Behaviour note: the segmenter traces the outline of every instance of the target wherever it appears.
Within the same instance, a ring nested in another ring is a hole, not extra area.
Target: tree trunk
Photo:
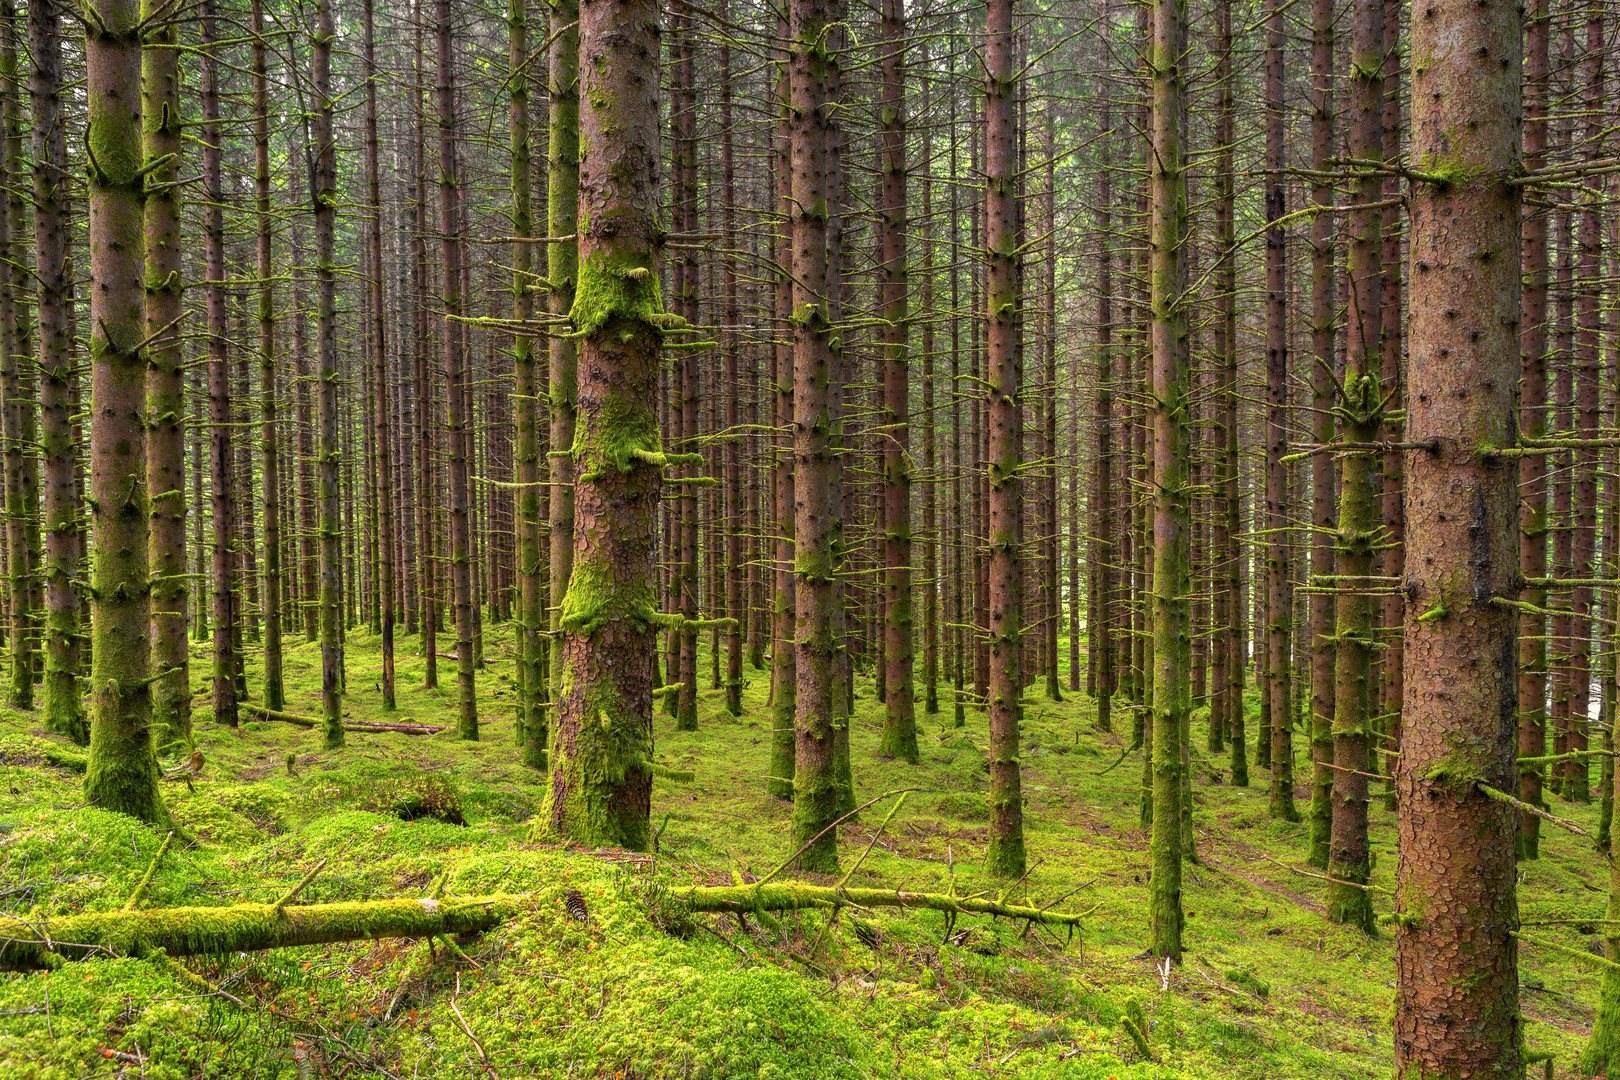
[[[168,817],[157,787],[159,770],[152,738],[149,651],[148,501],[144,482],[146,443],[144,419],[143,292],[142,178],[139,14],[135,0],[98,0],[86,29],[90,276],[91,465],[89,491],[95,559],[91,563],[92,630],[91,725],[85,792],[89,804],[157,823]]]
[[[1312,767],[1312,797],[1309,813],[1309,865],[1326,870],[1333,825],[1333,720],[1335,709],[1335,597],[1324,585],[1308,593],[1310,685],[1310,740]],[[1311,424],[1313,441],[1322,446],[1333,441],[1339,318],[1337,314],[1334,218],[1329,212],[1316,212],[1311,219]],[[1311,168],[1322,174],[1332,171],[1330,160],[1337,152],[1335,88],[1336,0],[1314,0],[1312,7],[1311,108]],[[1312,459],[1310,574],[1323,577],[1334,573],[1333,531],[1336,527],[1335,480],[1331,459],[1324,455]],[[1313,180],[1310,196],[1312,207],[1330,207],[1335,201],[1334,183],[1324,175]]]
[[[284,703],[282,650],[283,628],[283,580],[278,403],[276,381],[276,317],[275,306],[272,201],[267,56],[262,0],[251,0],[250,14],[253,36],[253,103],[254,117],[258,343],[260,370],[260,407],[263,490],[264,701],[268,708],[281,709]]]
[[[395,519],[390,426],[387,332],[382,237],[382,209],[378,154],[377,117],[377,80],[379,76],[375,56],[373,0],[362,3],[363,47],[366,72],[365,139],[365,167],[370,219],[368,225],[370,264],[368,271],[371,306],[371,342],[373,366],[374,420],[377,473],[381,481],[377,484],[378,598],[382,653],[381,685],[384,710],[395,709],[394,609],[395,567],[391,540]]]
[[[806,846],[800,866],[813,872],[833,872],[837,866],[837,830],[829,828],[839,815],[834,746],[839,673],[836,628],[834,518],[842,512],[831,496],[834,462],[832,381],[838,376],[828,308],[829,276],[828,207],[841,195],[833,184],[831,148],[839,56],[826,42],[834,30],[827,0],[790,0],[789,64],[791,148],[792,304],[794,333],[794,383],[795,633],[796,757],[794,785],[793,843]]]
[[[460,186],[457,153],[453,42],[449,0],[435,0],[437,118],[439,131],[439,189],[445,378],[447,392],[448,480],[450,531],[450,573],[454,607],[457,650],[458,731],[462,739],[477,740],[479,733],[475,678],[473,587],[469,480],[467,379],[461,320],[464,300],[462,267]]]
[[[1093,405],[1093,478],[1089,517],[1092,524],[1092,564],[1096,594],[1092,606],[1097,616],[1087,625],[1094,661],[1090,674],[1097,728],[1105,733],[1113,731],[1112,706],[1116,687],[1114,619],[1118,612],[1116,581],[1119,556],[1114,515],[1120,504],[1115,500],[1113,472],[1116,428],[1113,419],[1114,345],[1113,188],[1112,141],[1105,136],[1099,147],[1096,236],[1099,251],[1098,260],[1096,351],[1096,375]],[[1099,130],[1109,132],[1113,124],[1112,101],[1104,97]],[[1078,636],[1078,626],[1071,626],[1071,635]],[[1079,411],[1078,399],[1070,407]]]
[[[878,305],[884,325],[882,348],[883,428],[878,432],[882,449],[884,524],[884,723],[878,753],[914,764],[919,760],[914,707],[913,601],[911,575],[911,487],[909,385],[908,265],[906,251],[908,177],[906,154],[905,94],[907,33],[902,0],[883,0],[879,43],[882,84],[879,231]]]
[[[314,215],[317,300],[318,437],[317,494],[319,529],[319,621],[324,741],[329,750],[345,744],[341,714],[341,679],[342,529],[339,508],[338,382],[335,298],[336,153],[330,68],[331,44],[335,33],[329,0],[318,0],[312,54],[312,90],[316,99],[311,194]]]
[[[1288,469],[1282,459],[1287,454],[1288,361],[1285,228],[1278,223],[1287,213],[1281,175],[1284,157],[1283,80],[1283,6],[1276,0],[1268,4],[1265,74],[1266,120],[1266,320],[1267,424],[1265,485],[1267,545],[1267,678],[1270,730],[1270,816],[1286,821],[1299,821],[1293,790],[1290,634],[1291,630],[1290,539],[1288,532]]]
[[[67,166],[62,98],[61,22],[56,0],[33,0],[28,7],[35,224],[35,274],[38,286],[40,394],[45,488],[44,497],[46,609],[44,631],[44,684],[42,690],[45,729],[84,745],[88,735],[78,679],[80,666],[79,570],[79,501],[77,489],[77,436],[72,397],[77,383],[72,335],[75,318],[72,301],[67,196],[63,185]],[[185,646],[185,595],[183,591],[179,633]],[[185,569],[185,536],[181,533],[180,568]]]
[[[1399,857],[1396,904],[1403,921],[1397,936],[1396,1073],[1398,1078],[1522,1075],[1522,1021],[1518,1001],[1514,840],[1519,814],[1480,789],[1512,790],[1515,784],[1517,614],[1507,601],[1517,589],[1517,471],[1489,453],[1515,443],[1520,307],[1520,189],[1505,182],[1521,172],[1518,104],[1521,79],[1520,12],[1517,3],[1435,0],[1433,16],[1414,19],[1411,168],[1443,176],[1413,181],[1411,201],[1408,434],[1413,441],[1432,442],[1434,451],[1407,451],[1407,541],[1403,736],[1397,774]]]
[[[773,349],[773,498],[775,583],[772,628],[772,752],[766,792],[778,798],[793,799],[797,748],[796,601],[795,474],[795,344],[785,336]],[[779,61],[775,88],[777,113],[774,136],[775,204],[779,216],[773,301],[778,325],[791,326],[794,236],[791,112],[788,62]],[[786,6],[778,11],[777,28],[778,37],[786,41],[789,28]]]

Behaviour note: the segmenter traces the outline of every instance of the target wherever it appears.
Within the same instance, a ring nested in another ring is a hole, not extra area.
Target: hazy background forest
[[[0,770],[0,1072],[21,1077],[1156,1077],[1601,1077],[1620,1051],[1620,881],[1611,854],[1620,582],[1620,367],[1615,363],[1614,32],[1608,0],[1061,1],[1054,4],[689,0],[418,1],[377,9],[371,0],[0,0],[0,559]]]

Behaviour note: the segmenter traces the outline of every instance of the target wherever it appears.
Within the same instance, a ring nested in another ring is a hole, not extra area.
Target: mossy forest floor
[[[354,719],[403,719],[453,725],[437,737],[350,733],[346,750],[323,752],[318,733],[275,722],[219,728],[199,693],[196,742],[207,763],[194,789],[168,782],[166,797],[189,842],[176,842],[157,869],[145,906],[273,901],[325,858],[299,903],[423,894],[444,877],[447,893],[533,892],[533,907],[516,921],[457,946],[388,940],[186,960],[218,993],[150,961],[106,958],[45,974],[0,976],[0,1076],[129,1078],[387,1076],[402,1078],[691,1077],[1369,1078],[1390,1076],[1394,946],[1327,923],[1318,882],[1289,870],[1303,863],[1306,827],[1268,820],[1263,769],[1247,791],[1215,779],[1194,725],[1197,861],[1186,872],[1187,963],[1165,975],[1145,956],[1147,839],[1138,822],[1139,753],[1110,769],[1126,743],[1097,731],[1084,693],[1027,708],[1023,776],[1032,871],[1011,897],[1094,912],[1073,941],[964,916],[949,935],[939,913],[798,914],[770,922],[684,914],[663,889],[766,874],[789,854],[787,807],[764,795],[770,729],[766,673],[746,670],[745,716],[726,717],[720,690],[703,689],[698,733],[679,733],[661,712],[655,724],[659,761],[696,779],[657,782],[653,824],[665,823],[656,857],[573,850],[529,836],[541,788],[521,766],[512,740],[509,638],[493,628],[480,681],[483,742],[455,740],[453,669],[442,664],[443,687],[424,691],[417,638],[400,639],[397,713],[380,709],[378,639],[350,635],[347,708]],[[0,710],[0,911],[23,916],[121,908],[159,847],[160,833],[83,805],[78,776],[44,762],[37,715]],[[858,797],[918,786],[852,879],[854,884],[1000,890],[978,873],[986,834],[985,718],[970,709],[964,729],[918,708],[924,763],[914,767],[875,758],[882,711],[862,677],[852,739]],[[1570,1076],[1593,1016],[1598,981],[1574,956],[1528,945],[1520,951],[1528,1046],[1555,1054],[1556,1076]],[[1607,873],[1586,840],[1549,828],[1541,860],[1522,866],[1523,917],[1601,918]],[[319,651],[302,643],[287,652],[288,710],[318,713]],[[1374,806],[1375,883],[1388,889],[1395,867],[1393,816]],[[842,834],[843,866],[853,865],[887,811],[880,803]],[[1585,951],[1592,928],[1572,923],[1526,928],[1534,937]],[[1121,1017],[1139,1007],[1148,1025],[1145,1048],[1128,1036]],[[571,889],[583,895],[590,920],[581,924],[564,909]],[[1596,808],[1563,806],[1558,811],[1593,827]],[[206,685],[207,658],[198,646],[192,683]],[[1308,770],[1299,766],[1301,809],[1308,802]]]

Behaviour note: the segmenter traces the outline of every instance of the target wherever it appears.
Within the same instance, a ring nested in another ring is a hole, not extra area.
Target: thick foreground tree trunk
[[[1518,588],[1517,468],[1488,451],[1514,445],[1519,365],[1521,188],[1508,185],[1520,166],[1521,27],[1519,5],[1508,0],[1436,0],[1413,24],[1412,168],[1418,171],[1411,198],[1408,438],[1435,447],[1408,453],[1404,716],[1396,789],[1399,800],[1397,906],[1403,920],[1397,938],[1396,1073],[1400,1080],[1521,1076],[1522,1024],[1518,1003],[1514,840],[1519,812],[1487,796],[1480,786],[1515,791],[1517,614],[1510,602]]]

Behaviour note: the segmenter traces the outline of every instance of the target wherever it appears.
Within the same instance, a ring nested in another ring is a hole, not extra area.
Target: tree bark
[[[149,652],[149,524],[145,474],[145,361],[138,347],[143,338],[144,261],[139,12],[136,0],[95,0],[86,29],[90,274],[91,431],[89,488],[94,558],[91,569],[92,661],[91,729],[85,791],[88,803],[155,823],[168,818],[158,788],[158,766],[152,740]]]
[[[775,88],[777,113],[774,133],[775,203],[778,219],[773,300],[779,339],[773,350],[773,497],[775,586],[772,622],[772,752],[766,792],[778,798],[790,799],[794,796],[797,744],[796,591],[795,476],[795,338],[790,336],[793,323],[794,208],[792,200],[793,170],[789,63],[784,59],[778,63]],[[790,31],[785,5],[778,11],[777,34],[785,42]]]
[[[317,297],[318,442],[317,485],[319,544],[319,623],[324,742],[329,749],[344,745],[341,707],[342,528],[339,499],[338,393],[335,240],[337,170],[330,67],[332,41],[335,35],[330,0],[317,0],[316,24],[312,40],[312,88],[315,99],[311,198],[314,218]]]
[[[395,565],[391,540],[395,525],[394,487],[388,475],[392,472],[392,445],[390,430],[388,347],[382,235],[382,209],[377,137],[377,81],[380,75],[376,64],[373,1],[365,0],[362,5],[363,46],[366,75],[365,134],[365,168],[369,210],[368,239],[370,258],[367,283],[371,297],[370,328],[373,368],[375,463],[380,481],[377,485],[378,591],[377,602],[381,633],[381,684],[383,709],[391,711],[396,707],[395,692],[394,624]]]
[[[1407,541],[1403,737],[1395,785],[1400,803],[1396,909],[1406,918],[1397,934],[1396,1075],[1401,1079],[1522,1075],[1522,1022],[1518,1002],[1514,839],[1519,813],[1481,791],[1482,784],[1507,792],[1515,786],[1517,614],[1504,600],[1517,591],[1517,470],[1489,453],[1515,444],[1520,298],[1520,188],[1506,183],[1520,172],[1521,23],[1518,5],[1500,0],[1440,0],[1414,21],[1411,167],[1439,178],[1413,182],[1411,202],[1408,434],[1412,441],[1433,441],[1437,450],[1407,452]]]

